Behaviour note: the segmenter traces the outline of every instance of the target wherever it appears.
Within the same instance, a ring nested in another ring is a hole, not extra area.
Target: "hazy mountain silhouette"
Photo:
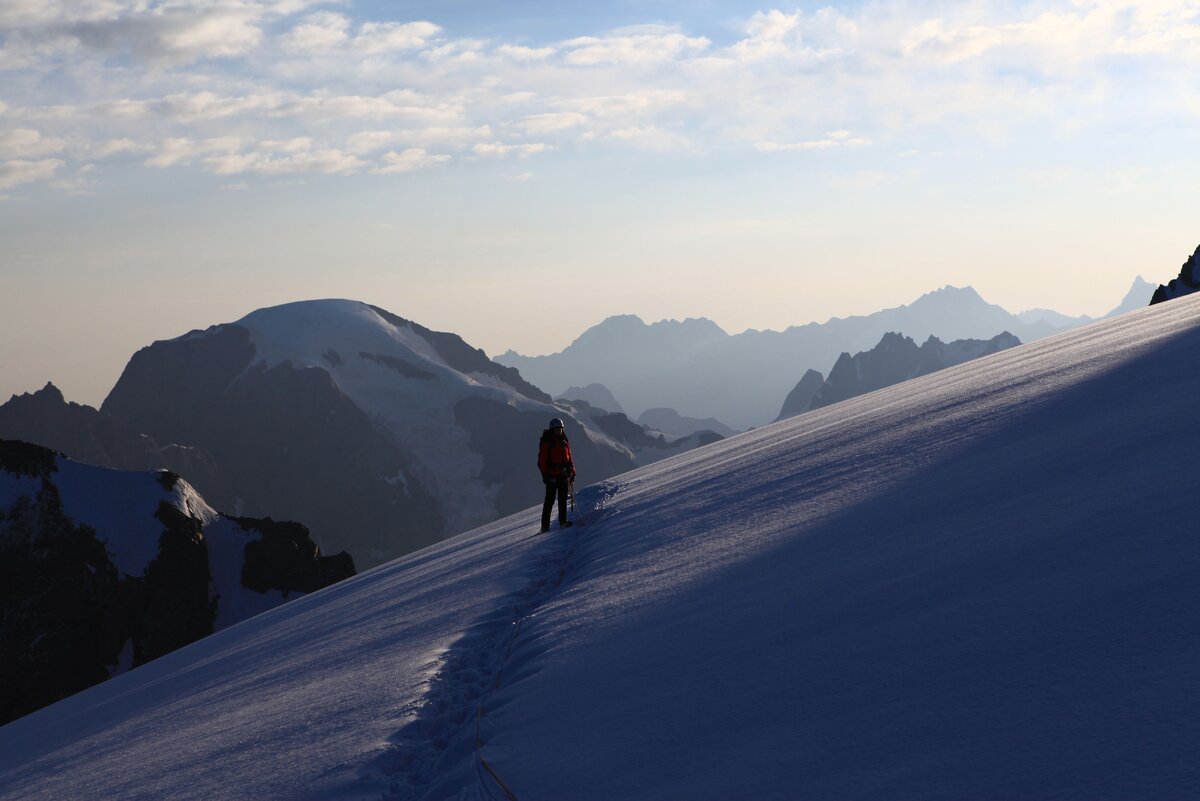
[[[810,370],[788,397],[780,414],[779,420],[826,406],[1007,349],[1021,344],[1017,338],[1006,332],[987,340],[961,340],[945,343],[935,337],[930,337],[919,347],[914,340],[899,333],[888,332],[872,350],[855,354],[843,353],[825,380],[813,391],[813,385],[821,376]],[[809,394],[809,402],[802,408],[796,408],[805,394]]]
[[[653,408],[645,411],[638,418],[637,422],[642,425],[661,432],[674,440],[685,437],[708,430],[727,438],[736,431],[715,418],[694,418],[681,416],[674,408]]]
[[[569,401],[583,400],[590,405],[607,411],[624,413],[624,409],[610,391],[603,384],[593,383],[583,387],[570,387],[560,394],[561,399]]]
[[[518,369],[529,381],[553,391],[570,386],[601,382],[620,398],[631,416],[656,407],[675,408],[681,415],[700,418],[714,417],[738,429],[764,424],[779,415],[779,404],[806,370],[830,368],[841,353],[870,350],[888,331],[902,331],[920,341],[935,335],[943,340],[988,339],[1006,330],[1026,343],[1065,329],[1042,318],[1028,322],[981,298],[973,288],[947,287],[921,296],[914,303],[869,314],[792,327],[780,332],[751,330],[731,336],[710,320],[663,321],[649,325],[630,315],[609,318],[586,331],[561,353],[529,358],[509,351],[495,360]]]

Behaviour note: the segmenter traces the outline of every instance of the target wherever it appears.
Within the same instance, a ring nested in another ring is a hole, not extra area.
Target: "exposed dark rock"
[[[20,476],[27,476],[37,478],[46,478],[57,469],[55,459],[59,453],[51,449],[23,441],[8,439],[0,439],[0,471],[5,471]]]
[[[1195,292],[1200,288],[1200,245],[1195,252],[1185,261],[1180,270],[1178,277],[1170,281],[1165,285],[1159,285],[1151,297],[1149,305],[1153,305],[1168,300]]]
[[[887,333],[874,349],[853,355],[843,353],[826,379],[812,396],[804,411],[816,409],[987,355],[1019,345],[1021,340],[1006,332],[987,340],[959,340],[946,344],[932,336],[920,347],[910,338],[898,333]],[[820,374],[810,371],[805,378]]]
[[[160,446],[153,438],[120,423],[107,414],[85,405],[66,402],[61,392],[51,383],[40,391],[14,396],[0,407],[0,437],[28,441],[63,452],[76,461],[119,469],[140,471],[165,468],[184,475],[192,484],[219,495],[220,479],[212,457],[201,449],[175,445]]]
[[[381,364],[385,367],[389,367],[406,378],[414,378],[420,381],[437,381],[437,376],[429,371],[392,356],[386,356],[381,353],[362,353],[358,355],[365,359]]]
[[[336,368],[344,363],[344,361],[339,353],[335,350],[329,349],[322,355],[331,366]]]
[[[143,579],[145,591],[145,608],[134,644],[134,664],[140,664],[163,655],[212,633],[217,604],[208,596],[211,574],[201,521],[184,514],[176,507],[164,501],[160,503],[155,517],[165,526],[159,541],[158,554],[146,569]]]
[[[322,556],[319,548],[311,539],[305,526],[292,522],[278,522],[271,519],[234,518],[244,530],[260,532],[260,538],[246,544],[242,572],[242,585],[259,593],[274,589],[282,591],[286,597],[293,592],[309,593],[355,575],[353,560],[349,554],[344,552],[331,556]]]
[[[824,377],[817,370],[809,369],[788,395],[785,400],[777,420],[785,419],[800,414],[809,409],[813,399],[824,383]]]
[[[22,481],[12,503],[0,507],[0,725],[108,678],[115,671],[137,666],[213,632],[218,600],[211,592],[210,555],[202,522],[167,500],[160,501],[154,519],[161,528],[155,555],[139,576],[121,574],[95,530],[67,516],[56,480],[58,469],[56,452],[26,443],[0,440],[0,488]],[[355,573],[348,553],[323,558],[302,525],[243,519],[242,527],[261,532],[260,540],[249,544],[244,555],[253,591],[308,592]],[[153,476],[166,498],[175,490],[180,478],[166,471]],[[114,473],[97,468],[91,476],[102,491]],[[110,536],[136,536],[128,532],[113,532]],[[147,481],[147,490],[156,492],[154,481]]]

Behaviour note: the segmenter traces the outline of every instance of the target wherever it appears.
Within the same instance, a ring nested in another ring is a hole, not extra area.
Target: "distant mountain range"
[[[554,392],[574,386],[603,383],[635,419],[648,408],[673,408],[684,416],[718,419],[738,430],[775,420],[786,396],[808,369],[827,370],[843,352],[869,351],[887,332],[900,332],[921,342],[932,335],[944,340],[988,339],[1006,330],[1026,343],[1089,321],[1090,317],[1073,318],[1045,310],[1032,310],[1016,315],[983,300],[974,289],[948,287],[923,295],[911,304],[870,314],[787,328],[783,332],[751,330],[731,336],[707,318],[660,322],[648,325],[634,315],[613,316],[587,330],[561,353],[527,358],[510,350],[495,359],[499,363],[517,368],[525,378]],[[1106,317],[1148,304],[1154,286],[1138,278],[1124,300]]]
[[[292,596],[314,591],[356,573],[349,555],[323,556],[302,525],[226,516],[216,513],[191,486],[171,472],[125,472],[76,463],[47,448],[0,438],[0,725],[280,604]]]

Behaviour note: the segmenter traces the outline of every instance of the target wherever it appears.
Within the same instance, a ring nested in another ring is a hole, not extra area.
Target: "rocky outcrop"
[[[349,554],[343,552],[330,556],[322,556],[318,547],[312,540],[306,527],[294,522],[247,518],[232,518],[242,529],[249,532],[257,532],[260,536],[246,544],[241,576],[242,586],[257,592],[281,591],[286,599],[291,593],[310,593],[355,574],[353,561]]]
[[[813,399],[824,383],[824,378],[821,373],[810,368],[787,396],[776,420],[782,420],[800,414],[809,409]]]
[[[313,591],[355,573],[348,554],[323,558],[302,525],[264,521],[232,521],[213,512],[185,481],[168,472],[123,472],[75,463],[50,449],[18,441],[0,440],[0,724],[151,660],[253,614],[280,604],[289,593]]]
[[[923,345],[917,346],[914,340],[899,333],[888,332],[873,349],[855,354],[843,353],[825,380],[812,393],[812,387],[819,374],[810,370],[789,396],[792,403],[785,402],[784,411],[799,409],[788,415],[781,412],[780,419],[826,406],[1013,347],[1021,344],[1018,338],[1006,332],[987,340],[961,340],[945,343],[935,337],[929,337]],[[803,408],[799,408],[799,400],[811,391],[810,400]]]
[[[1180,270],[1178,277],[1170,281],[1165,285],[1159,285],[1150,298],[1149,306],[1165,301],[1193,293],[1200,289],[1200,245],[1195,252],[1185,261]]]
[[[121,423],[108,414],[86,405],[67,402],[58,387],[49,382],[44,388],[35,392],[16,395],[0,407],[0,437],[33,442],[63,453],[75,461],[124,470],[146,470],[165,469],[187,477],[195,485],[202,486],[214,497],[225,494],[219,472],[211,455],[202,449],[175,444],[159,444],[154,438]]]

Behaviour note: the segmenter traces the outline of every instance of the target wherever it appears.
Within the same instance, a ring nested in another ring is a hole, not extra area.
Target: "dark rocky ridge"
[[[808,371],[789,397],[791,405],[786,401],[780,419],[829,405],[1019,345],[1021,340],[1006,332],[987,340],[959,340],[946,344],[935,337],[930,337],[920,347],[910,338],[896,332],[888,332],[873,349],[855,354],[843,353],[828,376],[812,394],[809,403],[799,411],[784,413],[797,407],[799,398],[793,399],[793,395],[802,396],[812,389],[814,371]]]
[[[813,399],[821,388],[825,380],[821,373],[809,368],[795,387],[789,393],[776,420],[782,420],[800,414],[809,409]]]
[[[1199,245],[1192,255],[1185,261],[1180,270],[1177,278],[1171,280],[1165,285],[1159,285],[1152,295],[1148,305],[1151,305],[1193,293],[1200,289],[1200,247]]]
[[[212,571],[203,522],[168,500],[179,478],[165,471],[156,477],[164,497],[154,514],[159,531],[157,552],[140,576],[121,573],[94,529],[67,516],[56,478],[60,453],[28,443],[0,439],[0,484],[33,478],[36,490],[16,494],[12,503],[0,507],[0,725],[108,678],[114,671],[136,667],[213,632],[219,598],[212,594]],[[353,564],[346,553],[323,558],[302,525],[240,520],[243,527],[263,532],[261,538],[246,542],[242,585],[249,591],[309,592],[355,574]],[[88,468],[90,481],[102,489],[113,476],[109,470]]]
[[[58,388],[50,383],[37,392],[15,395],[0,407],[0,437],[32,442],[63,453],[75,461],[124,470],[138,471],[164,469],[186,476],[193,485],[202,486],[214,497],[227,494],[212,455],[202,449],[175,444],[161,445],[153,438],[121,423],[108,414],[85,405],[67,402]]]

